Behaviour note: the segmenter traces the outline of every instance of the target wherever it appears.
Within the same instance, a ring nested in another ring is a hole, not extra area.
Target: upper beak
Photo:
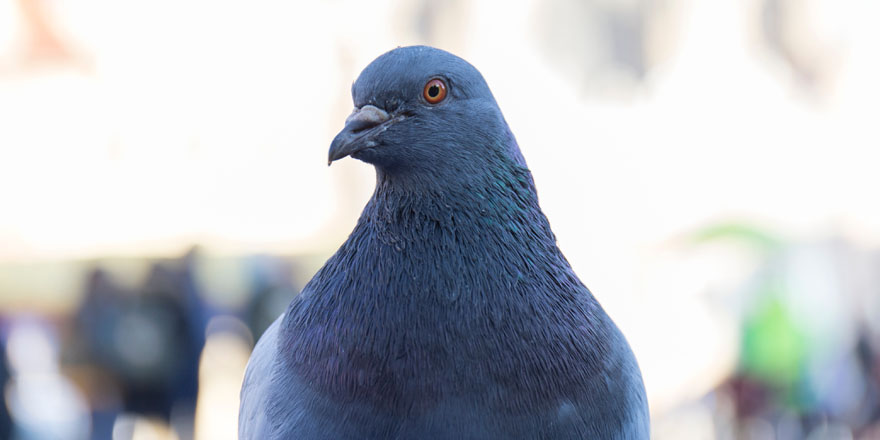
[[[362,108],[356,109],[346,120],[344,128],[337,135],[333,140],[329,149],[328,166],[334,161],[355,153],[363,149],[375,146],[376,144],[365,140],[367,131],[382,124],[390,119],[389,114],[383,110],[372,105],[364,105]]]

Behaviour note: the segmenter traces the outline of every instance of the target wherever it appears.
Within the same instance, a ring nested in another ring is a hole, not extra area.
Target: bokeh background
[[[853,0],[595,0],[306,2],[43,0],[0,0],[0,389],[0,439],[235,439],[239,385],[254,340],[344,239],[372,190],[374,175],[370,166],[350,159],[326,167],[328,144],[351,109],[349,85],[373,58],[398,45],[431,44],[463,56],[479,68],[491,86],[535,176],[542,205],[571,264],[624,331],[639,359],[648,391],[655,439],[880,439],[880,125],[876,122],[880,100],[880,2]]]

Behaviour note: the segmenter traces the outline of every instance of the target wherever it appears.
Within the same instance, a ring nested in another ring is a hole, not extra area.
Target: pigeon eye
[[[423,96],[426,101],[431,104],[436,104],[442,101],[446,97],[447,93],[446,84],[440,79],[432,79],[426,83],[423,92]]]

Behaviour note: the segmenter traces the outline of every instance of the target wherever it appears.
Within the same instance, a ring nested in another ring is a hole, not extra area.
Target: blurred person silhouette
[[[118,371],[114,329],[128,296],[132,294],[123,290],[104,270],[96,268],[88,275],[83,300],[74,316],[74,335],[70,350],[77,364],[83,364],[88,378],[84,385],[91,409],[92,427],[92,440],[111,438],[116,416],[121,412],[121,380]]]
[[[117,335],[120,360],[125,367],[119,370],[123,380],[123,400],[126,411],[160,417],[180,427],[179,423],[191,426],[186,431],[191,429],[198,389],[198,368],[200,354],[205,342],[205,309],[197,294],[187,258],[182,267],[178,268],[156,264],[142,289],[122,312]]]
[[[10,378],[10,373],[7,361],[5,334],[3,330],[3,320],[0,318],[0,440],[10,439],[12,431],[12,420],[4,397],[6,385]]]
[[[865,396],[860,408],[860,415],[863,419],[864,425],[860,432],[868,438],[866,433],[876,431],[880,435],[880,354],[877,349],[878,341],[865,326],[861,326],[856,347],[856,353],[860,369],[866,380]]]
[[[205,329],[208,313],[197,291],[192,271],[193,255],[189,254],[178,262],[154,264],[144,284],[133,292],[126,292],[113,284],[104,272],[97,270],[91,276],[84,302],[77,313],[77,327],[88,348],[89,361],[106,376],[106,382],[115,385],[103,387],[107,394],[118,393],[119,411],[111,406],[94,409],[93,417],[96,421],[95,438],[100,438],[99,433],[111,430],[113,421],[120,411],[162,419],[172,425],[180,438],[191,438],[193,421],[198,388],[198,370],[201,351],[205,342]],[[113,395],[104,395],[105,401],[113,402]]]

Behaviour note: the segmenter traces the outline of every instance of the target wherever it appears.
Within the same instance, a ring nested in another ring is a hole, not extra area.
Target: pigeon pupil
[[[447,93],[446,86],[442,80],[437,78],[428,81],[423,90],[423,97],[431,104],[436,104],[440,102],[445,98]]]

